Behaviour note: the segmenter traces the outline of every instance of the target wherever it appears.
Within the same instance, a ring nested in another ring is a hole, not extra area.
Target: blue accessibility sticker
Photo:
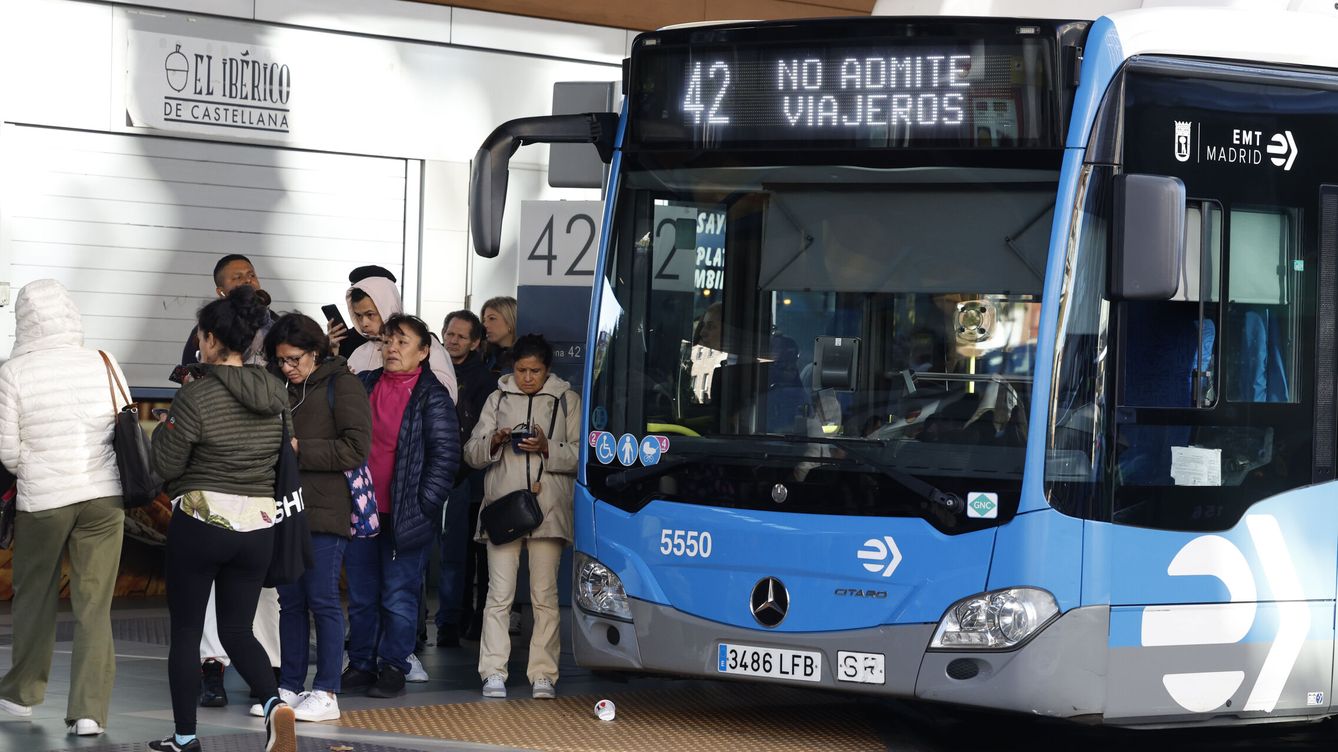
[[[653,436],[646,436],[641,441],[639,455],[642,466],[651,466],[656,464],[662,456],[661,445],[657,437]]]
[[[618,439],[617,450],[617,458],[620,463],[625,466],[632,466],[638,458],[638,443],[636,438],[630,433],[625,433]]]
[[[609,464],[615,460],[615,447],[616,443],[612,434],[607,432],[599,432],[594,445],[596,457],[601,464]]]
[[[598,405],[592,410],[591,417],[591,424],[594,429],[598,430],[602,430],[607,427],[608,419],[608,411],[604,406]]]

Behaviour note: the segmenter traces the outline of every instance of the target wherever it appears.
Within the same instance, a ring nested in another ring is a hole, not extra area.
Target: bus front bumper
[[[1059,617],[1020,648],[1009,651],[927,651],[936,624],[891,625],[847,631],[792,633],[746,629],[701,619],[664,606],[629,598],[633,623],[608,619],[573,608],[575,656],[581,667],[721,679],[735,678],[885,696],[920,699],[1065,718],[1100,715],[1105,703],[1108,607],[1075,608]],[[719,646],[723,643],[755,647],[821,652],[823,665],[816,682],[736,676],[719,671]],[[885,680],[880,684],[843,681],[837,677],[838,651],[883,655]]]

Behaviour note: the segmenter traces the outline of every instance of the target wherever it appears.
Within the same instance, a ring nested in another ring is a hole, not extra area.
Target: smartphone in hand
[[[184,364],[174,367],[168,378],[172,382],[185,385],[188,379],[193,379],[200,378],[204,372],[204,368],[203,364],[196,363],[187,365]]]
[[[332,321],[337,325],[343,325],[347,329],[347,325],[343,318],[339,306],[332,304],[323,305],[321,310],[327,321]]]

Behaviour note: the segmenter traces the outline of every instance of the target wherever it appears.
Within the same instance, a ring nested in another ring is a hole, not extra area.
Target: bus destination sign
[[[820,48],[752,44],[728,47],[646,50],[638,61],[633,106],[635,140],[644,145],[760,146],[804,141],[816,146],[891,147],[1038,147],[1052,144],[1055,94],[1052,84],[1051,44],[1041,39],[988,41],[979,40],[917,41]]]

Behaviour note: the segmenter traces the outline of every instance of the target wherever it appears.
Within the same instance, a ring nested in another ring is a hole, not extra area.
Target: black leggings
[[[273,546],[273,529],[243,533],[233,532],[198,520],[178,509],[172,516],[167,539],[166,586],[171,632],[168,665],[176,734],[194,735],[201,680],[199,649],[211,586],[215,589],[219,639],[233,666],[263,699],[277,696],[277,686],[268,656],[254,636],[252,627],[262,584],[270,563]]]

